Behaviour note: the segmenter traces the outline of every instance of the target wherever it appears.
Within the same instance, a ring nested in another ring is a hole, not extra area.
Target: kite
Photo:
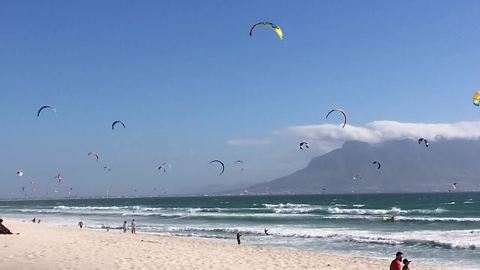
[[[41,112],[45,109],[47,109],[47,108],[52,110],[52,111],[56,113],[56,109],[51,106],[47,105],[43,106],[37,111],[37,117],[40,117]]]
[[[377,161],[374,161],[373,163],[375,166],[375,163],[378,167],[376,168],[379,169],[381,168],[381,164]]]
[[[95,156],[97,163],[99,160],[99,155],[95,152],[90,152],[89,151],[88,156],[94,155],[92,156]]]
[[[56,179],[58,182],[59,183],[64,179],[63,175],[62,175],[59,173],[53,178]]]
[[[421,144],[423,142],[427,148],[429,145],[429,143],[427,139],[421,138],[418,140],[418,144]]]
[[[347,115],[345,111],[341,109],[332,109],[331,112],[330,110],[326,116],[327,119],[329,115],[333,112],[338,112],[342,113],[344,118],[344,122],[342,128],[344,128],[347,123]]]
[[[273,29],[277,35],[280,40],[283,40],[284,38],[282,30],[276,25],[270,22],[259,22],[252,26],[250,30],[249,35],[251,37],[255,28],[258,27],[265,27]]]
[[[172,168],[171,164],[167,162],[165,162],[161,164],[158,168],[158,170],[162,170],[162,168],[165,174],[166,172],[168,167],[168,169],[171,169]]]
[[[111,126],[112,130],[114,130],[114,129],[117,124],[120,124],[124,127],[122,128],[126,128],[125,124],[121,121],[117,121],[119,120],[115,121],[114,121]]]
[[[243,167],[244,163],[243,160],[237,160],[237,162],[236,160],[234,164],[241,164],[242,168],[241,166],[241,171],[244,171],[244,165]]]
[[[16,173],[17,177],[22,177],[24,174],[25,173],[21,171],[17,171]]]
[[[224,173],[225,167],[224,163],[222,161],[218,160],[214,160],[210,161],[210,164],[217,163],[218,163],[222,166],[222,170],[219,175],[220,176]]]
[[[473,104],[476,106],[480,106],[480,91],[478,91],[474,93],[473,98]]]
[[[301,151],[302,149],[303,151],[304,147],[309,148],[309,146],[307,142],[301,142],[299,145]]]

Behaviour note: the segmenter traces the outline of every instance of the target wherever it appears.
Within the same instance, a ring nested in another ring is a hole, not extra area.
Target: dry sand
[[[389,268],[389,260],[376,260],[354,257],[330,255],[316,252],[294,251],[289,249],[246,245],[237,245],[233,235],[231,241],[226,241],[162,236],[143,234],[134,235],[117,231],[105,231],[82,229],[42,223],[36,224],[6,219],[3,224],[15,232],[19,232],[19,235],[0,235],[0,270],[12,270],[33,269],[37,270],[72,269],[163,269],[171,270],[180,269],[188,270],[193,269],[246,269],[309,269],[354,270],[385,270]],[[440,270],[436,267],[421,266],[414,262],[411,269]]]

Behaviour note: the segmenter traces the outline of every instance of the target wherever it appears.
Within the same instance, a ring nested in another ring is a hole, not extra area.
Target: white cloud
[[[227,143],[228,145],[237,146],[265,146],[271,144],[271,141],[268,139],[230,139],[232,140],[228,140]]]
[[[344,129],[340,126],[327,124],[323,125],[295,126],[289,127],[274,134],[284,134],[303,139],[320,140],[329,143],[342,142],[348,140],[356,140],[371,143],[377,143],[389,140],[402,139],[416,139],[423,137],[433,141],[440,136],[444,139],[465,139],[472,140],[480,138],[480,122],[435,123],[403,123],[395,121],[375,121],[362,126],[355,126],[347,125]]]
[[[251,139],[243,139],[229,140],[227,144],[238,146],[263,146],[272,144],[283,145],[290,145],[284,149],[297,150],[297,144],[302,140],[308,141],[311,149],[305,152],[301,152],[301,157],[311,158],[312,156],[321,154],[332,150],[341,147],[344,142],[348,140],[355,140],[370,143],[379,143],[390,140],[409,139],[416,140],[421,137],[425,138],[433,142],[438,139],[460,139],[475,140],[480,139],[480,121],[449,123],[405,123],[394,121],[374,121],[361,126],[357,126],[347,125],[344,129],[339,125],[326,124],[318,125],[293,126],[273,132],[272,138],[259,140]],[[289,155],[295,154],[295,152],[290,151]]]

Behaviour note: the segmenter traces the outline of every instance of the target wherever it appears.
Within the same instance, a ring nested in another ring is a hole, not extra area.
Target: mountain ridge
[[[249,194],[294,194],[345,193],[358,192],[362,193],[395,192],[446,192],[452,188],[452,183],[458,182],[458,191],[480,191],[480,182],[476,172],[477,164],[480,159],[480,140],[440,140],[430,143],[429,147],[409,139],[403,140],[394,140],[376,144],[371,144],[358,141],[346,141],[342,147],[312,159],[306,167],[290,174],[267,182],[254,185],[246,188]],[[379,170],[372,161],[379,161],[382,166]],[[360,176],[361,180],[353,180],[354,176]]]

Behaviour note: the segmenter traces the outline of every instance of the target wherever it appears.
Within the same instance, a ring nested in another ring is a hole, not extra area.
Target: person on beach
[[[236,236],[237,238],[237,242],[239,246],[241,244],[241,240],[240,237],[242,236],[239,231]]]
[[[405,258],[404,260],[403,258],[403,264],[404,264],[402,268],[402,270],[410,270],[409,265],[411,261],[409,261],[409,260]]]
[[[3,223],[3,219],[0,219],[0,234],[14,234],[11,231],[2,224]]]
[[[78,224],[79,228],[83,229],[81,228],[83,228],[83,223],[81,220]]]
[[[35,216],[32,220],[32,223],[36,223],[36,219]]]
[[[127,229],[127,223],[126,219],[123,223],[123,224],[122,228],[124,233],[126,233]]]
[[[41,221],[39,218],[37,221],[38,225]]]
[[[393,260],[392,261],[390,265],[390,270],[402,270],[402,261],[403,253],[399,251],[399,252],[396,253],[396,258]]]
[[[131,232],[132,234],[136,234],[136,224],[135,219],[133,219],[131,225]]]

